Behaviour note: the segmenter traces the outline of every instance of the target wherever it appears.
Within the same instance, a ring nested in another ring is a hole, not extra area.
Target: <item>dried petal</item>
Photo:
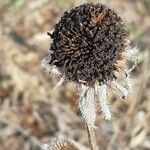
[[[79,108],[86,123],[90,125],[90,126],[94,126],[96,117],[95,107],[94,100],[94,88],[89,87],[82,85],[82,89],[81,94],[79,101]]]
[[[106,120],[110,120],[111,118],[111,114],[110,109],[107,103],[108,103],[107,100],[107,86],[106,85],[102,85],[102,86],[97,85],[97,92],[100,104],[100,105],[103,115]]]

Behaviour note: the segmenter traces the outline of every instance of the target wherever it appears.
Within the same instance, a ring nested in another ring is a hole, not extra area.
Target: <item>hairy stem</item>
[[[90,126],[87,124],[87,130],[89,142],[91,146],[91,150],[96,150],[96,140],[95,135],[94,128]]]

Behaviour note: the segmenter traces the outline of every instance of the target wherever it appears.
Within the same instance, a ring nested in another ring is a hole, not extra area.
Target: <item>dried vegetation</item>
[[[81,1],[65,0],[47,0],[43,1],[23,0],[13,0],[7,1],[0,0],[0,85],[0,150],[21,150],[40,149],[40,145],[46,143],[50,143],[54,136],[61,134],[65,137],[73,139],[81,144],[82,150],[86,150],[88,146],[85,127],[78,112],[76,103],[78,96],[71,83],[64,84],[65,86],[54,91],[53,88],[59,79],[54,76],[49,76],[41,71],[40,62],[47,52],[47,48],[49,47],[49,38],[46,34],[47,31],[53,30],[54,25],[65,10],[74,6],[81,4]],[[118,97],[110,96],[113,115],[112,121],[108,122],[105,121],[101,118],[97,118],[96,124],[99,128],[96,133],[97,141],[100,150],[107,149],[113,150],[120,149],[127,150],[131,149],[140,150],[150,149],[150,70],[150,56],[149,45],[150,41],[149,37],[150,33],[150,2],[147,0],[136,0],[132,1],[126,0],[122,1],[116,0],[107,3],[113,8],[119,12],[129,27],[127,30],[130,32],[130,38],[133,42],[133,46],[137,45],[140,50],[138,65],[133,71],[135,90],[125,102],[120,101]],[[83,0],[86,2],[91,0]]]

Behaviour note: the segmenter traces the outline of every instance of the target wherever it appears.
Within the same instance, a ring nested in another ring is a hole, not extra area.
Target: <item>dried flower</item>
[[[77,84],[80,89],[79,107],[85,121],[88,125],[94,126],[96,116],[95,95],[98,96],[101,109],[103,115],[107,120],[111,119],[111,114],[109,106],[107,103],[107,94],[108,86],[116,89],[120,91],[122,98],[126,98],[131,88],[130,80],[126,65],[126,61],[128,60],[129,56],[127,52],[129,48],[128,44],[127,35],[125,31],[125,26],[122,20],[115,11],[104,5],[100,3],[95,4],[91,3],[87,3],[70,10],[69,12],[65,12],[63,16],[60,21],[56,24],[55,29],[53,33],[48,33],[53,41],[50,47],[50,54],[44,59],[42,63],[44,68],[50,72],[57,74],[62,75],[62,79],[60,81],[57,86],[61,84],[64,80],[68,80],[72,81]],[[118,84],[117,81],[124,84],[122,85]]]
[[[41,147],[42,149],[43,150],[79,150],[79,148],[78,144],[74,141],[70,139],[67,139],[61,136],[60,136],[57,138],[53,139],[50,145],[49,144],[45,144]]]

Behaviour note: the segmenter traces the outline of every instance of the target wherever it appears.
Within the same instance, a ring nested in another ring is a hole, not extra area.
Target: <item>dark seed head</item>
[[[106,6],[99,3],[95,4],[89,3],[91,4],[84,4],[69,11],[70,12],[65,12],[63,16],[60,21],[56,24],[54,32],[50,35],[53,40],[50,49],[52,51],[50,63],[48,64],[55,65],[65,74],[66,78],[72,81],[79,83],[83,81],[86,85],[92,86],[97,80],[100,84],[112,80],[116,78],[115,73],[118,70],[116,65],[118,61],[122,59],[122,54],[125,50],[126,44],[124,42],[127,36],[124,29],[124,25],[121,18],[117,14],[117,13]]]

